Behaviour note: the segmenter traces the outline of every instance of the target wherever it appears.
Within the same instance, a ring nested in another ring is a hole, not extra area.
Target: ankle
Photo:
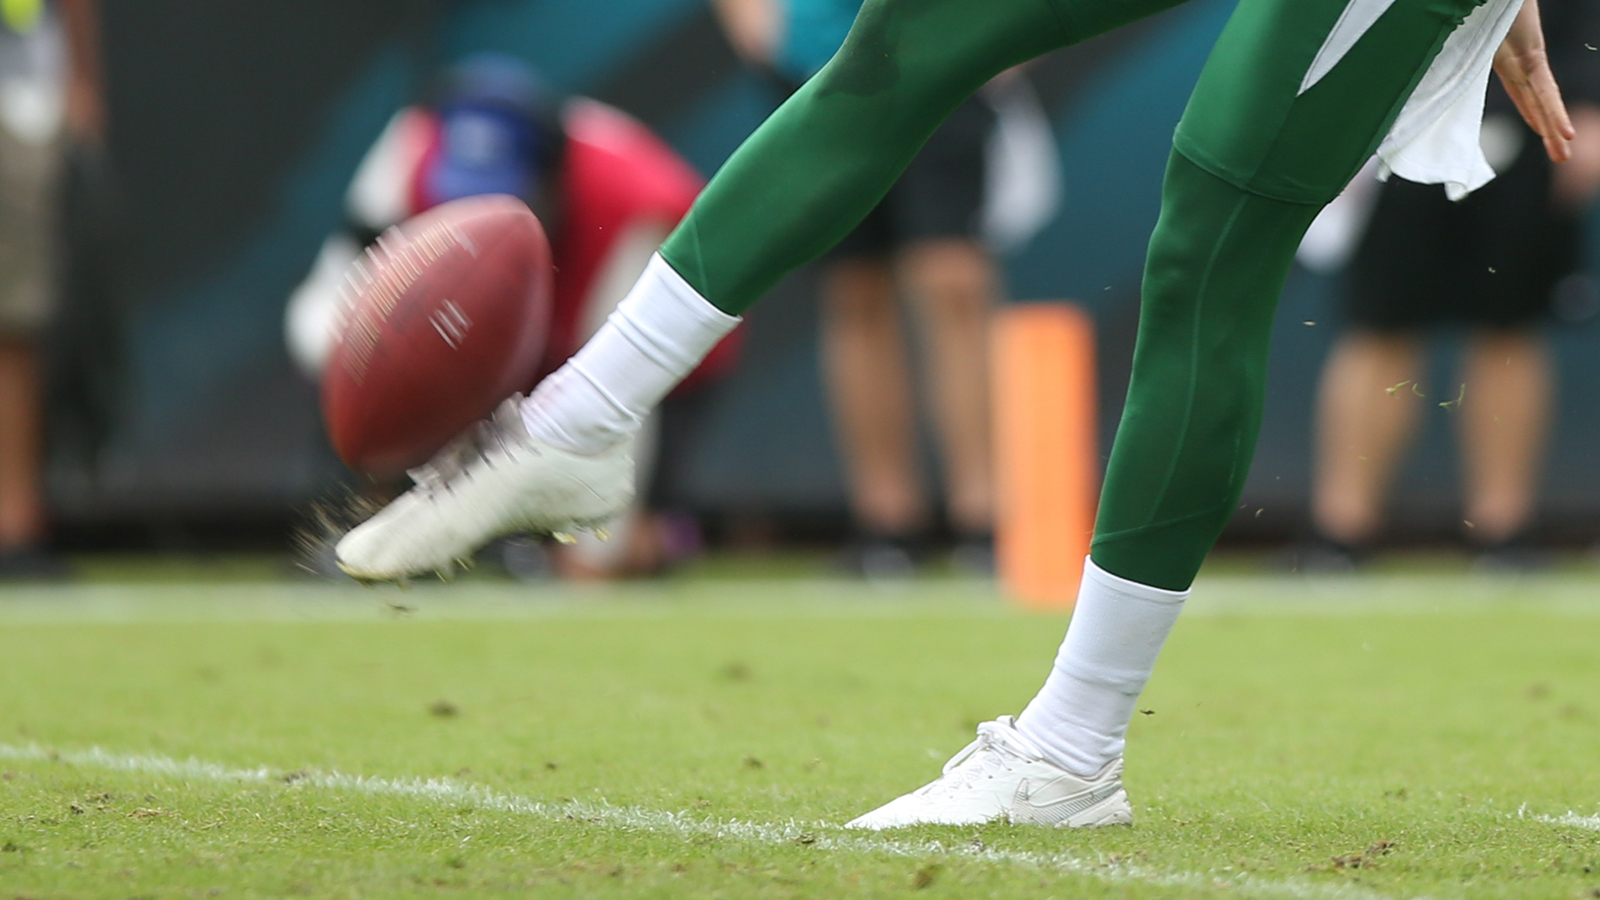
[[[543,381],[523,404],[523,420],[530,434],[555,446],[592,456],[637,433],[643,418],[741,321],[726,314],[703,299],[657,255],[628,296],[620,303],[593,337],[554,373]]]

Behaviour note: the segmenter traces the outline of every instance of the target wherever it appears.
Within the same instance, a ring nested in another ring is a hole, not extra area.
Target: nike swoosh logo
[[[1119,782],[1095,787],[1086,792],[1039,804],[1033,801],[1030,781],[1025,778],[1019,785],[1013,799],[1014,807],[1037,812],[1037,821],[1050,822],[1061,821],[1112,797],[1122,788]],[[1027,820],[1013,814],[1013,821]]]

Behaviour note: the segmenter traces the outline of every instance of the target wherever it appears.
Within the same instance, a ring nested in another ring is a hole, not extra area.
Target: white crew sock
[[[647,415],[741,320],[712,306],[657,254],[652,256],[641,278],[597,332],[571,359],[540,383],[522,405],[523,419],[531,435],[555,445],[584,454],[597,453],[636,432]]]
[[[1065,639],[1045,684],[1016,720],[1016,726],[1054,761],[1076,775],[1091,776],[1124,752],[1126,731],[1139,695],[1152,672],[1161,648],[1189,594],[1152,587],[1116,577],[1087,559],[1079,594]]]

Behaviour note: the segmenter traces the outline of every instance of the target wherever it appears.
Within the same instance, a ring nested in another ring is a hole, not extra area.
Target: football
[[[485,195],[444,203],[387,231],[352,268],[334,329],[335,338],[322,378],[322,406],[328,434],[340,458],[354,470],[380,477],[394,476],[425,461],[461,431],[488,414],[510,393],[530,387],[547,339],[553,271],[549,244],[541,223],[521,200],[507,195]]]

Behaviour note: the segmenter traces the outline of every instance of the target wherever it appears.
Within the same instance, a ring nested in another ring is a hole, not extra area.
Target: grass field
[[[1313,581],[1220,573],[1204,575],[1132,726],[1127,783],[1137,811],[1135,828],[1073,833],[996,825],[857,836],[836,824],[931,778],[983,718],[1019,710],[1043,677],[1066,619],[1014,613],[979,584],[935,579],[889,594],[841,582],[707,574],[654,585],[588,591],[475,582],[398,593],[277,581],[230,569],[186,577],[109,577],[71,588],[2,589],[0,615],[0,898],[181,897],[845,897],[1599,897],[1600,885],[1600,576],[1584,571],[1519,581],[1477,579],[1449,571]]]

